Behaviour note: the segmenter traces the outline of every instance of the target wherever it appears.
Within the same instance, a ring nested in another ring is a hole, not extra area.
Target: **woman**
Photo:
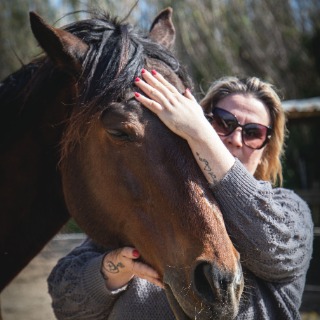
[[[224,78],[214,83],[201,103],[208,117],[187,89],[183,96],[157,72],[142,70],[143,79],[137,78],[135,82],[141,91],[135,93],[136,99],[153,112],[175,133],[186,139],[220,206],[229,234],[241,257],[245,280],[245,286],[237,319],[299,319],[299,308],[312,251],[312,238],[313,226],[309,209],[304,201],[291,191],[281,188],[273,188],[271,184],[282,183],[281,157],[285,134],[285,119],[280,100],[271,85],[254,78],[240,80],[234,77]],[[135,260],[140,256],[136,249],[127,247],[108,253],[89,239],[57,263],[48,280],[55,313],[58,319],[174,319],[157,274],[153,269]]]

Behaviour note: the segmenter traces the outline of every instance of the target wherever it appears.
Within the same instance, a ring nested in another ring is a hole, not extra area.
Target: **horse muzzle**
[[[230,320],[235,318],[238,312],[241,294],[242,294],[244,283],[241,265],[238,262],[235,272],[224,271],[219,268],[213,263],[206,261],[198,261],[191,271],[191,282],[188,284],[183,284],[182,276],[183,270],[179,275],[176,271],[168,270],[164,277],[164,281],[166,285],[166,293],[172,309],[177,319],[182,320],[190,319],[205,320],[213,319]]]

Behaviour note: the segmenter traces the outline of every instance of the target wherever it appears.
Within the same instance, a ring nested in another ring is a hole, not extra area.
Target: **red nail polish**
[[[138,77],[136,77],[135,80],[135,82],[139,82],[141,79]]]
[[[135,97],[138,97],[136,98],[140,97],[140,94],[138,92],[136,92],[134,93]]]
[[[154,70],[151,71],[152,75],[154,75],[154,76],[158,73]]]
[[[147,71],[144,69],[142,69],[141,72],[143,74]]]
[[[134,249],[132,253],[133,257],[138,258],[140,255],[139,251],[136,249]]]

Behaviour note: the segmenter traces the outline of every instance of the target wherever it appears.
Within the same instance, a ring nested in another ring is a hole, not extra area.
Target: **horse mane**
[[[38,77],[38,70],[43,64],[43,59],[36,59],[28,64],[22,66],[21,68],[5,78],[0,84],[0,113],[3,120],[4,120],[2,126],[0,126],[0,139],[2,146],[9,144],[20,135],[29,120],[36,116],[38,111],[37,105],[24,109],[27,102],[31,95],[37,95],[40,90],[33,91],[32,89],[41,83],[41,81],[35,81]],[[22,121],[18,124],[16,123],[20,120]]]
[[[133,89],[133,81],[135,77],[139,75],[142,69],[145,65],[147,59],[154,59],[167,65],[176,73],[185,85],[190,85],[190,80],[178,61],[174,56],[172,52],[148,38],[147,34],[143,34],[138,28],[134,28],[131,24],[120,21],[116,18],[112,18],[109,13],[104,12],[102,13],[94,13],[91,19],[74,22],[65,27],[65,30],[75,35],[89,45],[89,50],[83,63],[83,71],[82,78],[84,82],[83,90],[81,94],[81,102],[86,105],[91,101],[106,104],[112,101],[117,101],[123,98],[128,89]]]
[[[130,24],[119,20],[117,17],[112,17],[108,12],[88,12],[92,17],[85,20],[77,21],[65,26],[64,29],[73,34],[89,45],[89,50],[83,63],[83,71],[82,75],[83,83],[83,90],[80,96],[82,105],[86,105],[92,101],[105,103],[109,101],[116,101],[122,98],[124,94],[129,88],[133,89],[133,79],[138,76],[146,63],[146,59],[153,59],[161,62],[171,68],[174,73],[176,73],[186,87],[191,87],[191,81],[185,70],[180,64],[173,54],[166,48],[154,42],[145,34]],[[42,78],[37,71],[42,64],[47,62],[45,58],[36,59],[8,77],[0,85],[0,98],[2,102],[22,94],[28,96],[39,84],[38,77]]]
[[[16,95],[20,93],[25,87],[29,80],[34,74],[36,71],[38,67],[38,63],[34,62],[35,63],[30,63],[26,65],[24,65],[17,71],[7,77],[4,81],[0,83],[0,95],[1,101],[9,101],[16,97]]]

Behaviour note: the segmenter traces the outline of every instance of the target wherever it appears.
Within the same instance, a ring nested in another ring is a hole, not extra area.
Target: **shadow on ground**
[[[56,320],[51,307],[51,299],[48,293],[47,284],[46,280],[52,269],[60,258],[64,256],[83,241],[85,235],[61,235],[56,237],[48,243],[38,256],[35,257],[31,262],[14,280],[1,294],[1,303],[3,320],[19,320],[23,319],[28,320]]]

